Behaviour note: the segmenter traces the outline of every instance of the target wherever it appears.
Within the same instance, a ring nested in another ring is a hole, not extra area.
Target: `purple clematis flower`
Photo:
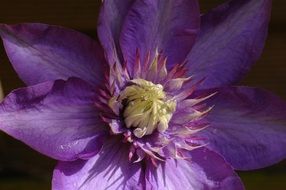
[[[244,187],[234,170],[248,170],[266,167],[286,158],[286,102],[267,91],[255,88],[236,86],[229,86],[237,83],[260,56],[266,38],[271,9],[271,0],[231,0],[200,17],[198,0],[105,0],[100,11],[98,29],[99,44],[88,37],[73,30],[41,24],[0,25],[0,32],[8,57],[20,77],[28,86],[11,92],[0,105],[0,129],[38,151],[59,161],[54,171],[52,185],[53,190],[103,190],[107,189],[186,190],[228,189],[240,190]]]

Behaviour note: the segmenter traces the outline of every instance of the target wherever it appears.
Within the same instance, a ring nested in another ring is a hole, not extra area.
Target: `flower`
[[[271,7],[271,0],[232,0],[201,16],[197,0],[105,0],[100,11],[98,29],[98,35],[101,45],[84,35],[72,30],[44,24],[36,24],[0,25],[0,32],[8,57],[20,77],[28,86],[11,92],[0,105],[0,129],[10,135],[22,141],[36,150],[59,161],[54,171],[52,185],[53,190],[128,189],[180,189],[244,189],[243,185],[234,170],[249,170],[265,167],[285,159],[286,155],[286,102],[269,92],[257,88],[230,86],[237,83],[261,54],[266,37]]]

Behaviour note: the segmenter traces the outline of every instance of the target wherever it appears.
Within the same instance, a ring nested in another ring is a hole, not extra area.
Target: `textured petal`
[[[22,141],[38,151],[46,155],[59,160],[74,160],[78,158],[87,158],[92,156],[100,150],[105,133],[102,125],[96,113],[97,113],[93,105],[94,101],[94,91],[84,82],[78,79],[69,79],[67,82],[60,80],[53,82],[47,82],[30,87],[16,90],[8,95],[0,105],[0,129],[17,139]]]
[[[136,0],[104,0],[101,9],[99,16],[98,26],[97,28],[98,32],[98,36],[105,51],[109,64],[120,63],[121,60],[122,62],[122,56],[120,47],[119,42],[119,38],[121,31],[122,25],[127,14],[129,9],[135,1]]]
[[[201,87],[202,88],[208,88],[224,86],[238,82],[250,68],[253,63],[259,58],[262,52],[267,34],[271,10],[271,0],[231,0],[211,11],[202,17],[201,32],[194,46],[187,59],[189,71],[189,75],[193,75],[199,80],[205,78],[205,80]]]
[[[101,47],[94,41],[88,37],[78,32],[60,27],[43,24],[19,24],[17,25],[0,25],[0,34],[3,40],[7,54],[13,66],[22,80],[28,85],[32,85],[47,81],[59,79],[65,79],[69,77],[76,77],[81,78],[95,85],[100,83],[102,80],[106,65]]]
[[[157,49],[169,58],[167,63],[169,67],[177,63],[181,63],[185,59],[193,44],[200,25],[199,5],[197,0],[137,0],[130,10],[127,16],[122,30],[120,42],[122,49],[124,58],[127,62],[129,69],[133,68],[135,61],[137,48],[141,56],[141,61],[143,61],[146,54],[150,51],[152,57],[155,53]]]
[[[210,123],[210,127],[201,132],[208,138],[208,146],[219,153],[236,169],[245,170],[261,168],[265,167],[280,161],[286,158],[286,102],[266,91],[254,88],[241,87],[233,88],[218,89],[218,94],[208,103],[215,106],[207,117]]]
[[[215,153],[210,151],[203,148],[191,151],[191,160],[167,160],[164,164],[160,164],[157,168],[151,165],[152,164],[147,164],[146,175],[146,189],[167,190],[183,189],[190,190],[220,190],[224,189],[233,190],[243,190],[244,188],[239,178],[235,173],[231,167],[221,157]]]
[[[141,170],[141,167],[139,163],[133,163],[129,162],[128,157],[128,150],[126,144],[121,143],[116,140],[109,140],[103,147],[101,152],[94,157],[87,161],[63,162],[59,162],[59,163],[54,171],[52,184],[53,190],[73,190],[77,189],[84,190],[90,190],[94,189],[99,190],[132,190],[143,190],[143,186],[144,182]]]

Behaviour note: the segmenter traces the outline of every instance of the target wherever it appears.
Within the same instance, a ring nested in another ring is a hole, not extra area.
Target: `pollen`
[[[161,84],[155,84],[149,81],[142,79],[135,79],[130,81],[131,85],[127,86],[121,93],[119,100],[124,104],[123,113],[125,124],[127,128],[134,128],[133,132],[136,137],[141,138],[145,135],[152,134],[156,129],[160,132],[166,131],[169,123],[176,108],[176,101],[167,98],[166,94]]]

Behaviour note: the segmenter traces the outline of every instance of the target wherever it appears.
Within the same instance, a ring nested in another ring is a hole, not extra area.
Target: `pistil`
[[[119,97],[119,101],[124,102],[124,108],[123,115],[126,127],[129,128],[134,128],[133,133],[136,137],[141,138],[145,135],[148,135],[153,133],[156,128],[159,132],[163,132],[168,129],[168,125],[176,108],[176,103],[174,100],[168,99],[165,93],[162,85],[153,83],[142,79],[135,79],[130,81],[131,85],[127,86],[121,93]]]

